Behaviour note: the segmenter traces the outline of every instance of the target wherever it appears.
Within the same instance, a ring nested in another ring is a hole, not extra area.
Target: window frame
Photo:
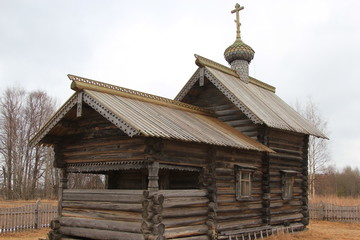
[[[235,192],[236,200],[240,201],[245,200],[251,200],[252,198],[252,194],[253,176],[256,169],[256,168],[251,166],[235,165]],[[249,186],[247,188],[248,190],[244,195],[243,190],[245,184]],[[248,174],[248,178],[243,178],[244,174]]]
[[[281,175],[282,193],[282,199],[285,200],[291,200],[293,197],[293,193],[295,181],[295,178],[298,173],[297,171],[289,170],[281,170]]]

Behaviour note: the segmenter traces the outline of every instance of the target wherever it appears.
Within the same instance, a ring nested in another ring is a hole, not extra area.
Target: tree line
[[[7,88],[0,96],[0,180],[1,188],[4,198],[9,199],[33,199],[36,197],[53,197],[57,191],[58,177],[57,170],[51,166],[53,154],[50,148],[45,146],[40,146],[32,147],[28,145],[31,138],[49,118],[54,113],[56,105],[55,100],[42,91],[34,91],[28,92],[19,88]]]
[[[55,111],[57,107],[56,100],[43,91],[32,91],[28,92],[20,88],[9,88],[0,94],[0,198],[12,200],[17,199],[30,199],[41,198],[52,199],[57,198],[58,187],[59,183],[59,171],[53,167],[54,157],[53,147],[49,146],[30,146],[29,141],[49,119]],[[93,174],[69,174],[68,179],[68,186],[71,188],[104,188],[104,177]]]
[[[332,166],[329,166],[321,173],[317,175],[316,190],[318,195],[335,195],[341,197],[360,197],[360,172],[358,168],[352,168],[350,165],[341,170],[339,170]]]

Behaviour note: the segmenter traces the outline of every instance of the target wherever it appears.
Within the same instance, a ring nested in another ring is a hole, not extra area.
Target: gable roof
[[[275,88],[267,84],[253,78],[250,78],[250,82],[247,84],[240,80],[237,74],[234,70],[205,58],[196,55],[196,64],[200,66],[200,67],[176,97],[175,100],[180,101],[184,98],[197,81],[200,78],[205,76],[210,81],[235,105],[255,124],[264,124],[272,128],[285,130],[316,136],[316,137],[327,138],[324,134],[303,117],[294,110],[279,97],[275,93]]]
[[[72,88],[77,91],[55,114],[33,138],[30,143],[34,145],[40,143],[45,136],[61,121],[62,117],[74,107],[80,99],[119,128],[130,137],[137,136],[155,137],[178,140],[193,142],[251,150],[272,152],[272,150],[239,132],[212,116],[210,111],[184,103],[112,85],[72,75],[68,75],[72,81]]]

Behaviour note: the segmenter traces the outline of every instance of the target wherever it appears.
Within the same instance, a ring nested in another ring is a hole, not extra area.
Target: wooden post
[[[60,174],[61,174],[60,179],[59,189],[58,196],[59,194],[58,201],[58,216],[61,217],[62,213],[62,208],[63,194],[63,190],[66,189],[67,189],[67,184],[68,180],[67,177],[67,173],[66,168],[62,168]]]
[[[208,235],[209,239],[213,240],[217,239],[217,219],[216,221],[217,215],[217,202],[216,179],[216,152],[217,152],[215,147],[211,147],[208,152],[208,164],[205,175],[205,185],[208,191],[209,204],[208,205],[208,219],[206,223],[208,227]]]
[[[35,221],[34,226],[35,224],[35,229],[41,228],[40,227],[40,219],[39,215],[40,209],[40,200],[37,200],[35,208]]]
[[[302,213],[304,217],[303,216],[302,223],[303,223],[305,227],[309,224],[309,218],[308,199],[308,153],[309,139],[309,135],[304,137],[303,154],[302,169],[301,174],[302,172],[302,178],[301,189],[303,190],[302,195]]]
[[[262,188],[263,192],[262,201],[262,221],[264,225],[270,225],[271,218],[270,209],[270,200],[271,196],[270,187],[270,157],[268,153],[263,153],[262,160]],[[265,128],[260,128],[258,131],[258,141],[264,145],[269,147],[267,136],[266,138],[267,132]]]
[[[159,190],[159,186],[158,182],[159,178],[158,174],[159,172],[159,162],[156,162],[156,161],[150,164],[149,163],[148,172],[148,190],[151,192],[157,191]]]

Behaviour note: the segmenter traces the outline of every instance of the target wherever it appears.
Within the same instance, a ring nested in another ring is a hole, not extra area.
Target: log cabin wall
[[[248,151],[240,151],[236,150],[230,151],[226,149],[218,148],[216,155],[216,178],[217,202],[216,219],[219,232],[255,227],[263,225],[262,199],[263,195],[262,184],[262,161],[263,153]],[[243,166],[251,166],[254,170],[252,176],[251,198],[236,200],[236,175],[235,170],[238,165]]]
[[[129,161],[144,160],[147,155],[145,152],[146,146],[144,138],[138,137],[130,138],[126,135],[117,127],[92,109],[83,104],[83,117],[71,119],[72,120],[62,121],[58,124],[64,127],[64,132],[68,132],[61,137],[57,139],[55,146],[56,167],[64,167],[63,163],[72,164],[88,162],[122,161],[123,160]],[[71,132],[68,128],[72,128]]]
[[[269,160],[270,182],[270,207],[269,216],[271,225],[277,225],[279,224],[288,225],[295,222],[301,222],[307,225],[306,218],[308,218],[307,205],[307,156],[308,136],[306,135],[272,129],[268,129],[267,134],[267,145],[276,152],[268,155]],[[282,171],[295,171],[292,196],[290,199],[283,199],[283,188]]]
[[[59,239],[60,234],[68,236],[75,236],[84,238],[99,239],[116,239],[143,240],[144,238],[141,227],[143,222],[142,212],[143,194],[143,190],[91,190],[65,189],[63,193],[62,212],[61,216],[52,222],[51,226],[53,230],[49,235],[51,239]]]
[[[209,109],[214,111],[217,118],[238,130],[244,134],[256,140],[258,134],[257,131],[258,127],[249,120],[246,115],[241,112],[232,102],[227,99],[225,95],[216,88],[210,81],[205,78],[204,85],[200,86],[195,84],[188,94],[184,98],[182,101],[183,102]]]
[[[209,146],[204,144],[200,144],[185,142],[166,140],[164,140],[163,143],[162,151],[156,155],[154,157],[162,163],[166,164],[184,166],[190,166],[194,167],[203,168],[207,165],[208,157],[208,152]]]
[[[208,194],[205,189],[199,189],[195,190],[161,190],[157,193],[164,196],[162,215],[162,222],[165,227],[164,237],[168,239],[181,239],[185,238],[189,240],[191,239],[202,240],[208,240],[208,227],[206,223],[208,216],[208,207],[209,203]]]

